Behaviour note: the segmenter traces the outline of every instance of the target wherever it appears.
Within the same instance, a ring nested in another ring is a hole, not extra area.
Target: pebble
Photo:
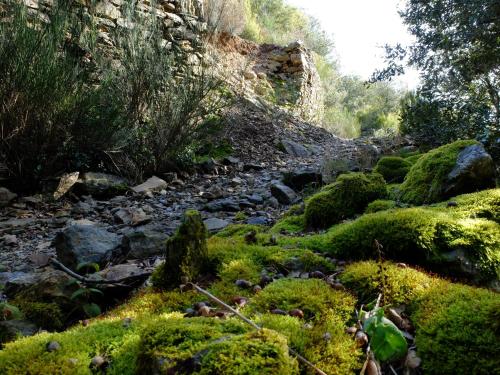
[[[58,351],[62,348],[61,347],[60,344],[56,341],[52,341],[48,343],[46,347],[47,351],[51,352]]]

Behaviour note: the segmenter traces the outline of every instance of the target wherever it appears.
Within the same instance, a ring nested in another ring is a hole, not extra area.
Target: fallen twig
[[[203,294],[216,303],[221,306],[230,311],[257,330],[263,329],[254,322],[246,317],[238,311],[222,301],[207,291],[197,285],[193,283],[187,283],[199,292]],[[290,348],[289,349],[290,354],[294,356],[301,362],[305,364],[315,370],[317,374],[322,375],[328,375],[294,350]]]
[[[70,269],[53,257],[51,257],[50,260],[51,263],[65,273],[79,281],[86,284],[92,284],[96,285],[103,284],[118,286],[130,288],[132,286],[122,283],[125,281],[130,279],[129,277],[113,280],[98,280],[90,279],[78,274]],[[152,273],[150,272],[144,274],[141,276],[148,276]]]

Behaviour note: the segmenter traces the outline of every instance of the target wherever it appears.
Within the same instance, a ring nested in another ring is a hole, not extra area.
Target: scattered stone
[[[240,279],[239,279],[235,281],[235,285],[241,288],[250,289],[253,285],[252,283],[246,280]]]
[[[133,282],[142,281],[149,277],[150,273],[149,271],[145,269],[140,267],[136,264],[130,263],[124,263],[126,264],[121,264],[110,266],[101,271],[100,271],[89,276],[89,278],[99,280],[116,281],[121,280],[121,283],[125,284],[129,284]]]
[[[405,366],[406,366],[412,369],[416,369],[416,368],[420,367],[422,361],[421,360],[417,355],[416,351],[411,349],[410,349],[407,354],[405,362]]]
[[[155,176],[153,176],[147,180],[143,183],[132,188],[133,191],[137,193],[142,193],[144,194],[149,192],[150,193],[160,191],[167,188],[168,184],[163,180]]]
[[[47,351],[51,352],[58,351],[62,348],[61,347],[60,344],[56,341],[50,341],[47,345],[46,347]]]
[[[240,161],[240,159],[231,156],[227,156],[222,159],[222,164],[227,166],[232,165],[237,165]]]
[[[240,210],[240,206],[238,202],[231,198],[224,198],[226,199],[221,199],[213,201],[207,204],[205,207],[209,212],[217,212],[221,211],[232,212],[239,212]]]
[[[216,218],[211,218],[204,220],[204,223],[207,228],[208,231],[213,233],[221,230],[227,227],[230,223],[227,221],[222,219]]]
[[[283,181],[285,185],[289,186],[296,191],[302,191],[307,185],[312,184],[319,186],[322,184],[322,180],[323,176],[319,171],[311,169],[300,169],[285,173]]]
[[[9,246],[13,246],[18,244],[18,240],[16,235],[7,234],[3,236],[2,239],[5,244]]]
[[[0,187],[0,207],[5,207],[9,205],[11,201],[15,199],[17,196],[17,194],[13,193],[6,188],[2,187]]]
[[[91,361],[91,367],[98,369],[101,368],[105,367],[105,366],[107,362],[104,357],[97,355],[98,356],[94,356]]]
[[[287,139],[283,139],[280,143],[282,147],[289,155],[297,157],[307,157],[311,156],[311,152],[304,146],[296,142]]]
[[[75,185],[78,180],[80,173],[78,172],[74,172],[72,173],[64,174],[60,179],[59,184],[55,192],[54,193],[54,199],[58,200],[59,199],[63,196]],[[0,201],[1,203],[1,198]]]
[[[131,326],[132,322],[132,318],[128,317],[127,317],[123,319],[122,326],[125,328],[129,328]]]
[[[358,330],[359,329],[355,326],[351,326],[346,329],[346,333],[352,335],[356,334],[356,333]]]
[[[245,243],[249,244],[253,244],[257,243],[257,239],[256,236],[257,232],[254,230],[250,230],[252,231],[247,232],[244,236]]]
[[[198,309],[198,314],[203,317],[207,317],[211,316],[211,309],[207,306],[203,306]]]
[[[122,224],[134,226],[137,226],[145,224],[151,221],[153,219],[145,213],[143,209],[130,207],[128,208],[124,208],[117,210],[114,214],[115,221]]]
[[[359,330],[358,330],[355,335],[355,341],[358,348],[365,347],[363,346],[367,345],[369,340],[368,337],[363,331]]]
[[[79,263],[95,263],[103,265],[110,260],[114,252],[117,252],[121,244],[121,238],[117,235],[112,233],[92,222],[87,220],[80,220],[74,222],[58,233],[55,238],[53,244],[55,247],[58,258],[65,266],[75,269]]]
[[[247,163],[243,165],[243,170],[247,172],[250,171],[259,171],[264,169],[264,168],[261,164],[251,163]]]
[[[297,200],[297,196],[295,192],[289,187],[281,183],[277,182],[276,182],[271,185],[271,194],[277,199],[279,203],[286,205],[289,205],[293,203]]]
[[[255,72],[251,71],[245,71],[243,75],[245,79],[249,80],[253,80],[257,79],[257,74]]]
[[[262,217],[260,216],[258,217],[252,217],[248,219],[247,220],[247,224],[254,225],[266,225],[268,224],[268,220],[266,217]]]
[[[320,271],[312,271],[314,272],[310,272],[309,275],[310,278],[323,279],[326,277],[324,273]]]
[[[273,309],[269,312],[272,314],[279,315],[283,315],[285,316],[289,314],[285,311],[280,309]]]
[[[304,317],[304,312],[302,310],[298,309],[293,309],[289,311],[288,315],[293,316],[291,317],[296,317],[300,319],[303,319]]]
[[[261,291],[262,291],[262,287],[259,285],[255,285],[253,288],[253,292],[257,294],[258,293]]]

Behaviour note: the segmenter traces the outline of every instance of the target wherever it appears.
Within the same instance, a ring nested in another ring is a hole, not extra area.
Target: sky
[[[376,69],[384,67],[383,53],[382,45],[399,43],[405,45],[411,44],[412,39],[396,11],[404,5],[404,0],[285,0],[290,4],[302,9],[308,14],[318,19],[326,32],[332,35],[335,44],[336,58],[340,63],[341,71],[346,74],[355,74],[367,80]],[[399,79],[401,85],[410,88],[415,88],[418,83],[418,72],[410,71]]]

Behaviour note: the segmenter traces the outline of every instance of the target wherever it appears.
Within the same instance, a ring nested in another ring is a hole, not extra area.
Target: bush
[[[448,175],[455,165],[459,153],[468,146],[478,143],[472,140],[465,140],[463,141],[457,141],[448,145],[442,146],[429,152],[418,159],[418,160],[410,169],[404,182],[400,187],[402,194],[402,200],[408,203],[417,204],[432,203],[441,201],[449,197],[444,190],[444,184]]]
[[[335,183],[325,186],[320,193],[314,195],[306,201],[305,218],[307,226],[311,228],[326,228],[341,221],[341,220],[351,218],[356,214],[362,213],[368,203],[376,199],[385,197],[386,193],[386,186],[383,177],[379,174],[347,173],[338,177]]]
[[[91,85],[87,85],[92,68],[80,55],[89,46],[83,33],[84,25],[77,15],[69,11],[65,5],[55,6],[48,23],[30,17],[26,6],[12,3],[8,9],[9,22],[0,22],[0,120],[1,135],[0,162],[5,162],[10,175],[19,182],[17,186],[31,187],[42,179],[64,170],[90,166],[102,160],[104,150],[108,149],[110,137],[114,130],[106,121],[107,111],[102,102],[106,96],[98,89]],[[96,116],[104,119],[101,123]],[[100,127],[104,122],[107,127]]]
[[[376,172],[381,174],[388,183],[401,183],[404,179],[408,172],[411,166],[411,163],[402,157],[392,156],[387,157],[382,157],[378,162],[374,170]]]
[[[363,262],[349,265],[340,277],[343,284],[349,288],[356,291],[361,298],[361,302],[367,303],[373,301],[378,293],[383,289],[387,303],[397,305],[404,304],[416,329],[415,336],[418,356],[422,358],[422,369],[426,374],[494,374],[500,366],[500,350],[497,344],[499,338],[500,298],[498,294],[490,291],[457,284],[431,277],[421,272],[408,268],[402,268],[389,264],[385,264],[385,288],[381,287],[378,273],[378,264],[371,262]]]

